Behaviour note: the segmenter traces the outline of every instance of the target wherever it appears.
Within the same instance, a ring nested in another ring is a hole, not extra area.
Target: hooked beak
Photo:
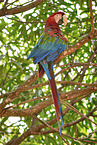
[[[63,22],[65,27],[67,23],[67,18],[64,14],[61,18],[62,19],[59,19],[58,23],[60,26]]]
[[[64,26],[68,25],[67,24],[67,18],[64,14],[63,17]]]

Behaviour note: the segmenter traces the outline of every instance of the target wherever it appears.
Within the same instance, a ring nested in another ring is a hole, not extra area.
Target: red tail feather
[[[49,72],[51,79],[49,79],[49,83],[51,88],[52,94],[53,99],[55,107],[57,120],[58,121],[59,129],[61,137],[62,137],[61,131],[60,120],[61,118],[61,122],[64,130],[64,125],[62,117],[61,105],[60,104],[58,91],[56,85],[55,79],[53,71],[53,67],[52,62],[49,62],[48,64]],[[43,75],[44,74],[44,70],[41,64],[39,63],[38,62],[39,66],[39,74],[41,79]]]
[[[62,116],[61,105],[60,104],[58,91],[56,85],[53,71],[53,67],[51,63],[49,63],[49,67],[48,65],[50,75],[51,77],[51,79],[49,79],[50,87],[51,87],[52,95],[55,107],[57,119],[59,127],[61,138],[62,136],[61,131],[60,120],[61,118],[61,122],[64,130],[64,126]]]
[[[60,111],[59,106],[57,98],[58,97],[58,93],[55,81],[53,72],[51,64],[49,62],[49,71],[51,78],[50,80],[49,78],[49,81],[52,93],[53,99],[55,106],[57,116],[58,120],[60,119],[58,111],[59,113]]]

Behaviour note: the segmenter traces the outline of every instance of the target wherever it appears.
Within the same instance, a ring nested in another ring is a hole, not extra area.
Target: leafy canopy
[[[97,143],[97,116],[96,112],[97,106],[97,31],[91,33],[93,26],[91,22],[93,22],[95,28],[97,28],[97,21],[96,0],[92,0],[92,5],[90,4],[91,0],[67,0],[69,1],[61,0],[53,0],[48,1],[46,0],[30,1],[24,0],[26,1],[5,1],[1,0],[0,3],[1,12],[0,13],[0,74],[0,99],[1,97],[0,106],[1,110],[0,121],[0,144],[4,144],[9,142],[11,144],[19,143],[24,144],[51,144],[49,145],[63,144],[80,145],[81,143],[88,144],[93,144]],[[63,114],[65,129],[63,132],[64,141],[63,142],[59,135],[55,130],[58,126],[54,107],[53,102],[51,96],[51,92],[50,88],[48,84],[46,75],[40,80],[37,70],[38,70],[38,65],[33,64],[33,59],[27,60],[29,54],[36,44],[42,33],[45,25],[45,22],[48,16],[55,12],[60,11],[60,10],[65,12],[69,23],[65,26],[60,26],[63,34],[68,39],[69,43],[67,50],[72,51],[72,53],[67,52],[67,56],[65,57],[61,53],[62,60],[58,61],[55,66],[55,77],[57,85],[59,90],[60,98],[62,105]],[[45,126],[43,122],[44,122],[49,123],[54,129],[50,128],[50,127]],[[90,15],[92,15],[94,19],[90,19]],[[92,8],[93,16],[91,12],[90,8]],[[89,119],[85,118],[86,114]],[[74,105],[69,107],[69,104]],[[81,112],[82,114],[78,113]]]

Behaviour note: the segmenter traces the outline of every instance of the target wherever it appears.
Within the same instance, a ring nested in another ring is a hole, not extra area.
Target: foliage
[[[0,77],[0,92],[1,104],[0,108],[2,108],[0,117],[0,144],[17,144],[21,143],[21,145],[25,144],[29,144],[38,145],[42,144],[44,145],[49,143],[51,145],[61,144],[65,144],[78,145],[82,143],[87,144],[93,144],[97,143],[97,123],[97,116],[96,112],[97,106],[97,32],[92,33],[92,40],[89,36],[87,41],[86,39],[93,29],[92,20],[95,28],[97,28],[97,21],[96,0],[92,0],[93,19],[90,20],[90,15],[92,15],[90,8],[91,6],[88,0],[51,0],[42,2],[36,6],[31,9],[31,8],[27,11],[22,12],[22,7],[34,2],[32,1],[16,1],[18,0],[1,2],[0,5],[1,10],[0,15]],[[65,12],[68,20],[68,23],[64,29],[63,24],[61,28],[63,35],[67,37],[69,42],[69,46],[67,50],[71,50],[71,47],[75,49],[75,45],[79,43],[79,49],[77,49],[73,52],[62,59],[60,63],[58,61],[55,67],[56,81],[60,93],[60,97],[62,105],[63,115],[65,128],[62,133],[63,133],[64,140],[62,140],[58,133],[54,130],[44,125],[44,122],[48,123],[54,128],[58,128],[58,125],[56,121],[56,116],[53,104],[52,105],[51,93],[50,88],[48,84],[46,74],[41,80],[37,75],[38,65],[33,64],[32,59],[28,60],[27,61],[27,57],[39,38],[43,31],[47,17],[53,13],[61,10]],[[6,12],[10,9],[18,8],[21,7],[21,13],[9,14]],[[82,44],[84,43],[80,40],[86,40],[86,43]],[[89,119],[85,118],[86,114]],[[1,14],[5,11],[5,15]],[[32,81],[33,83],[29,82],[28,80]]]

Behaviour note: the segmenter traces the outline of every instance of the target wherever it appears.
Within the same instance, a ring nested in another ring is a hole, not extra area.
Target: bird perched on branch
[[[54,74],[53,68],[53,64],[52,62],[58,57],[60,53],[64,51],[68,42],[67,38],[62,35],[59,25],[62,25],[60,24],[64,23],[64,27],[67,23],[67,19],[64,12],[57,12],[48,17],[48,18],[46,22],[44,31],[42,35],[38,41],[36,45],[29,55],[28,58],[28,59],[33,58],[34,63],[38,63],[39,65],[39,75],[41,79],[44,73],[45,72],[48,78],[52,93],[53,100],[55,107],[57,119],[59,127],[59,129],[61,137],[62,137],[61,130],[60,119],[62,124],[62,126],[64,130],[64,125],[63,120],[61,107],[59,98],[59,94],[56,86]]]

